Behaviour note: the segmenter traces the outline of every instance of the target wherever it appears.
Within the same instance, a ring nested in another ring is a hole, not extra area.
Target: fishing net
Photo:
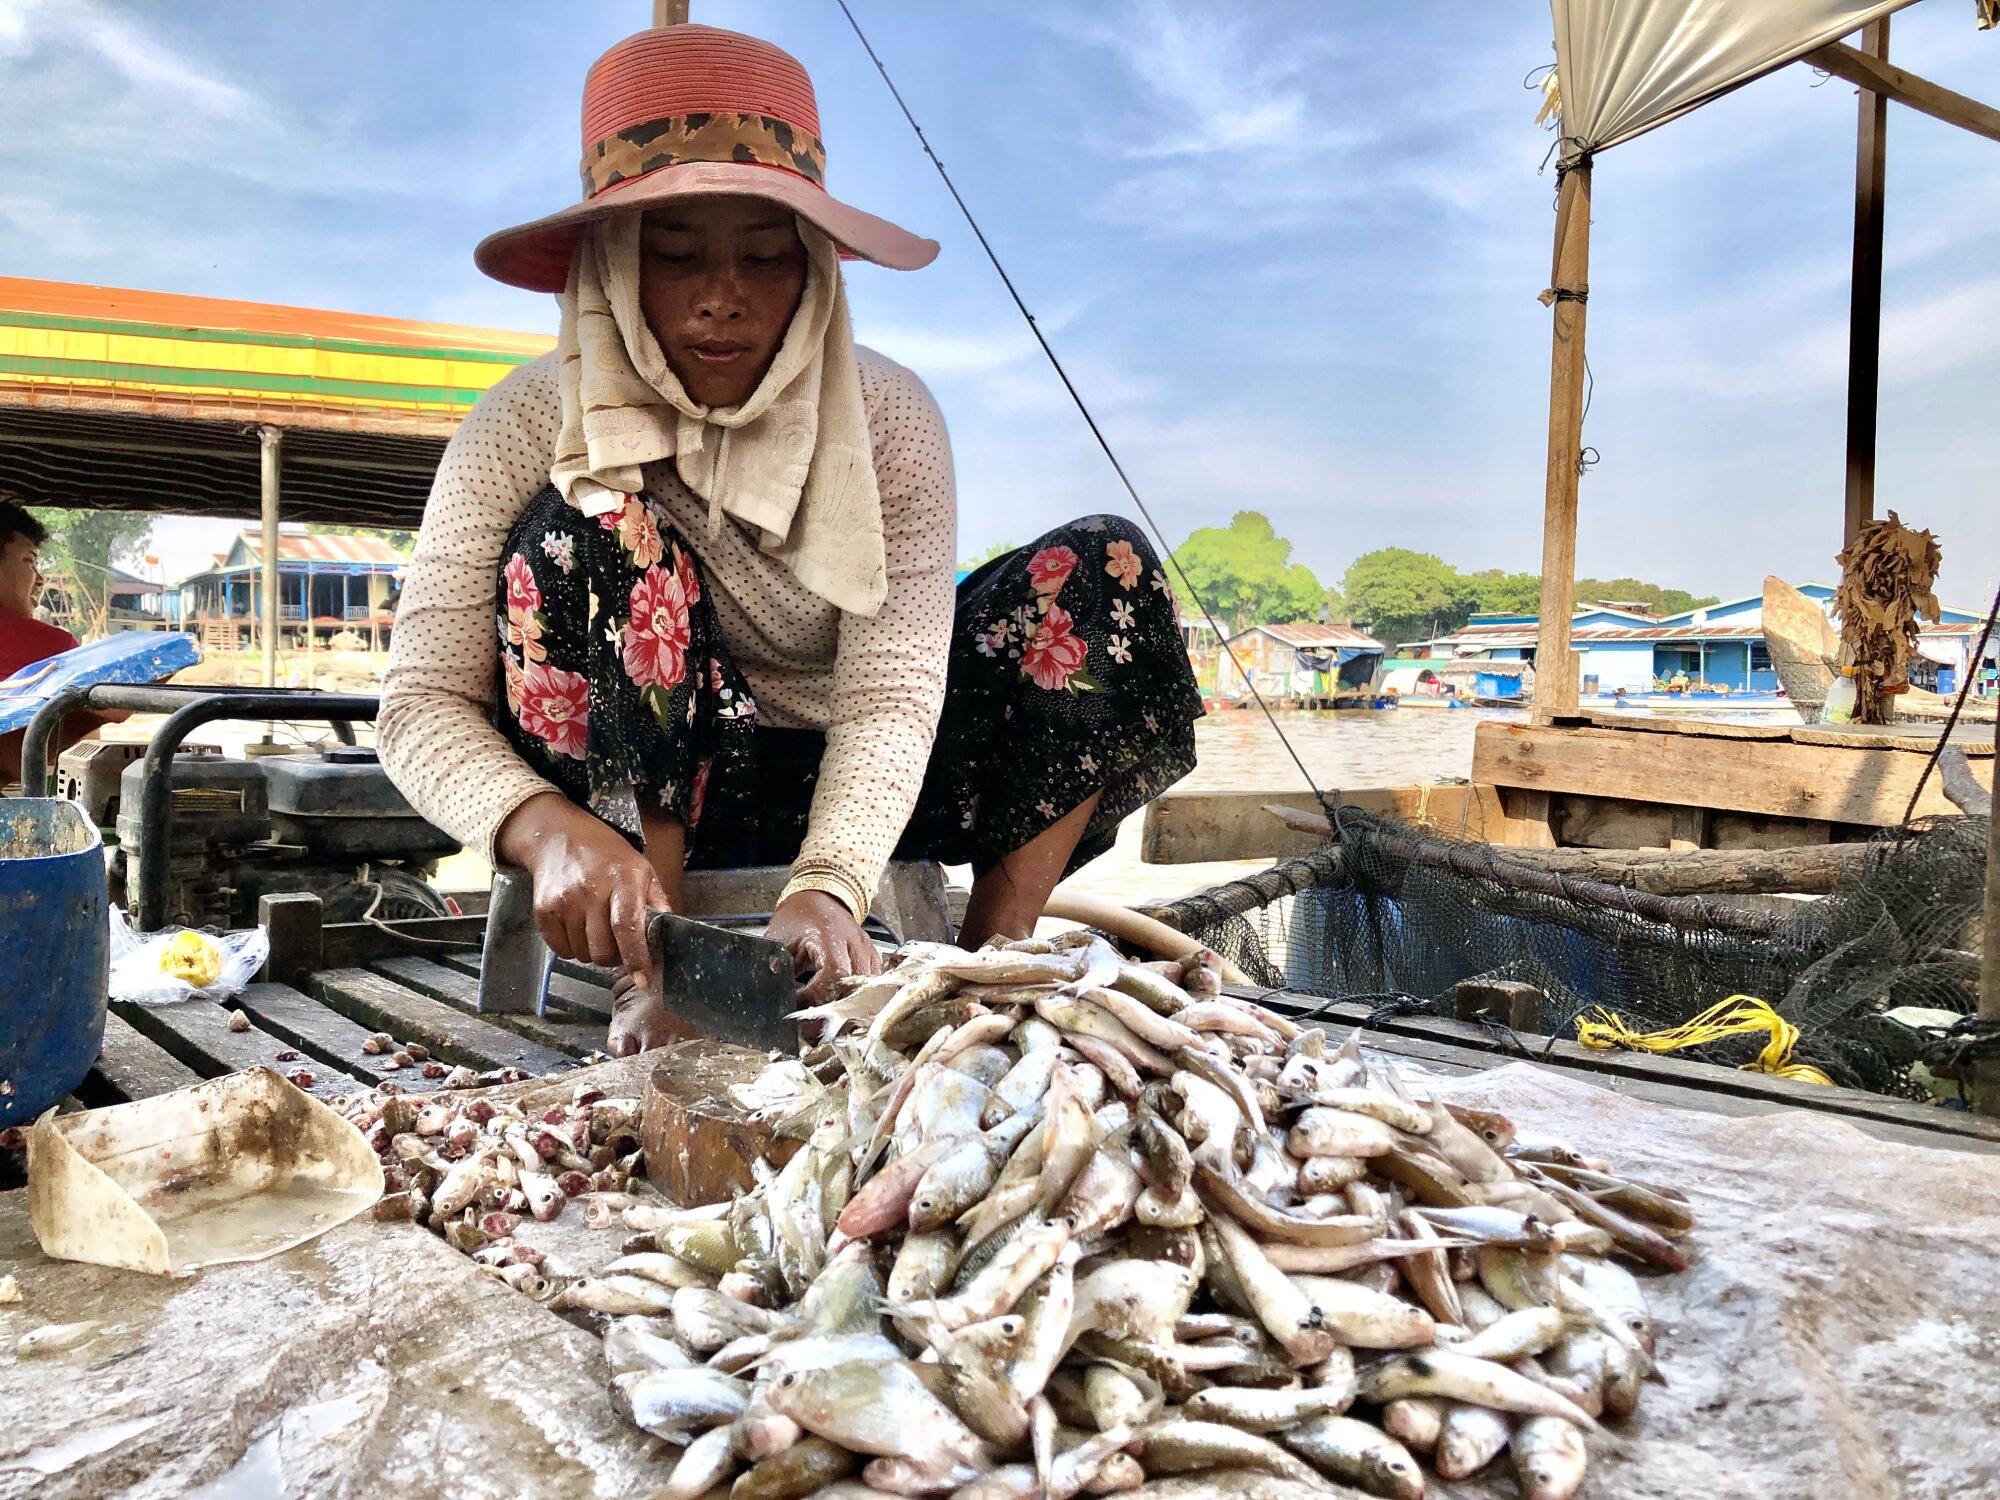
[[[1879,833],[1829,896],[1762,907],[1714,898],[1659,896],[1525,866],[1493,847],[1340,806],[1332,838],[1312,853],[1154,910],[1157,916],[1224,953],[1257,983],[1329,999],[1365,999],[1394,1012],[1455,1013],[1454,987],[1465,980],[1513,980],[1544,992],[1543,1027],[1550,1036],[1573,1036],[1578,1015],[1605,1006],[1639,1032],[1677,1027],[1733,995],[1761,997],[1801,1032],[1794,1056],[1847,1086],[1911,1095],[1913,1064],[1943,1065],[1955,1046],[1940,1029],[1977,1011],[1977,927],[1988,833],[1986,817],[1933,817]],[[1739,1037],[1708,1043],[1687,1055],[1739,1066],[1758,1055],[1763,1038]],[[1941,1012],[1928,1031],[1884,1015],[1903,1006]]]

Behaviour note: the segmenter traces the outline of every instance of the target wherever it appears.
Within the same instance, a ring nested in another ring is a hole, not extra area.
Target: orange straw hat
[[[811,80],[802,65],[786,52],[760,39],[708,26],[685,24],[642,32],[612,46],[586,74],[582,111],[584,201],[547,217],[488,236],[474,251],[477,267],[502,282],[532,290],[560,293],[568,281],[573,252],[584,226],[613,214],[701,195],[752,195],[780,203],[816,226],[848,253],[894,269],[917,270],[936,258],[938,244],[832,198],[824,188],[826,157]]]

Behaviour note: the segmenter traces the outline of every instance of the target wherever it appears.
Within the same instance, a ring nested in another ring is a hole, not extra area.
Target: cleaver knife
[[[798,1007],[793,961],[785,947],[766,938],[665,912],[655,912],[648,919],[647,940],[664,1007],[674,1018],[697,1032],[754,1049],[796,1052],[798,1040],[796,1024],[785,1018]]]

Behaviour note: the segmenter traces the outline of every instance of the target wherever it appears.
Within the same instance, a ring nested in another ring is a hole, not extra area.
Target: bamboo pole
[[[1554,245],[1554,270],[1549,290],[1542,295],[1553,307],[1552,355],[1540,601],[1533,710],[1537,723],[1577,711],[1579,668],[1571,650],[1571,620],[1574,605],[1578,492],[1585,371],[1585,342],[1591,184],[1591,166],[1586,158],[1562,173]]]
[[[1887,95],[1862,86],[1859,93],[1846,422],[1846,474],[1843,544],[1852,544],[1863,526],[1874,517],[1878,416],[1886,150]],[[1886,15],[1868,25],[1863,33],[1865,55],[1887,60],[1890,22]]]

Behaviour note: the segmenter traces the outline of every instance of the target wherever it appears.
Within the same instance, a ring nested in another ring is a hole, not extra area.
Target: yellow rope
[[[1770,1039],[1757,1058],[1742,1068],[1793,1080],[1832,1085],[1832,1078],[1814,1066],[1790,1061],[1800,1032],[1761,999],[1738,994],[1714,1006],[1680,1027],[1649,1033],[1635,1032],[1618,1013],[1602,1007],[1576,1020],[1577,1041],[1596,1050],[1623,1048],[1664,1055],[1736,1035],[1767,1033]]]

